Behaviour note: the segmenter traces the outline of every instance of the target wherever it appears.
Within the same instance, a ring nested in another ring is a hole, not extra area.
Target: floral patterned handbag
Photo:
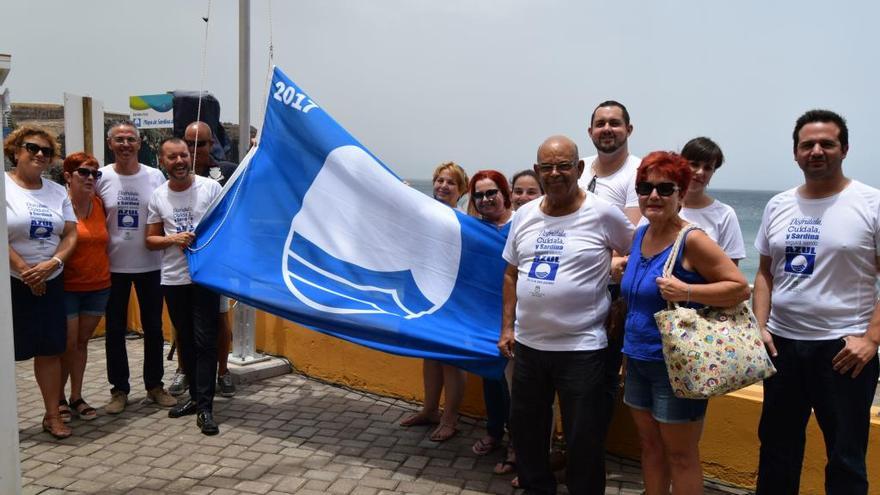
[[[746,301],[728,308],[705,307],[698,309],[683,307],[669,301],[667,310],[658,311],[654,316],[661,335],[664,358],[672,387],[676,396],[680,398],[703,399],[733,391],[772,376],[776,371],[766,351],[755,316]],[[686,233],[698,227],[686,225],[678,235],[664,267],[663,276],[668,277],[672,271]]]

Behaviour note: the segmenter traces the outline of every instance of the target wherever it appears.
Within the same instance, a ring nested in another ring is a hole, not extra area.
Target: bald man
[[[515,359],[512,385],[511,430],[517,461],[520,486],[529,493],[556,494],[556,481],[548,460],[553,397],[558,392],[567,447],[566,483],[571,494],[605,494],[604,441],[607,424],[605,420],[605,372],[607,337],[604,323],[610,304],[608,289],[612,251],[629,253],[634,228],[621,209],[579,187],[577,182],[584,170],[584,161],[580,160],[576,143],[564,136],[552,136],[540,146],[534,168],[545,191],[545,197],[521,207],[513,218],[503,257],[509,263],[504,275],[501,337],[498,346],[504,356]]]

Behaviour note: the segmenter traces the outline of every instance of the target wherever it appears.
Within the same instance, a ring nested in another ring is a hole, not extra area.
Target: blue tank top
[[[654,318],[654,313],[667,308],[667,303],[661,296],[655,280],[662,275],[663,267],[673,246],[671,245],[655,255],[647,258],[642,255],[642,240],[648,226],[638,227],[634,236],[632,252],[621,282],[621,292],[627,304],[623,353],[632,358],[648,361],[663,361],[662,345],[658,327]],[[684,282],[691,284],[703,284],[707,281],[696,272],[685,270],[681,264],[685,248],[684,242],[673,268],[673,275]],[[700,307],[697,303],[689,307]]]

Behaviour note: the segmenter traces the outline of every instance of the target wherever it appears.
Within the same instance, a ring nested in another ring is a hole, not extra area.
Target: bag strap
[[[668,278],[672,273],[675,263],[678,258],[681,251],[684,240],[688,232],[699,229],[700,228],[692,224],[688,223],[680,230],[671,249],[668,257],[664,265],[662,276],[664,278]],[[668,309],[673,309],[679,306],[677,302],[667,302]]]

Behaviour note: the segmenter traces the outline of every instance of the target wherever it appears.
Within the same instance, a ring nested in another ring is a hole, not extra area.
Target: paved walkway
[[[42,402],[33,377],[31,361],[16,364],[22,477],[24,494],[143,494],[174,493],[224,495],[247,494],[341,494],[362,495],[400,493],[433,494],[515,493],[509,483],[511,476],[496,476],[490,472],[500,453],[477,459],[469,448],[484,430],[481,422],[464,419],[459,436],[440,445],[427,440],[427,428],[399,428],[396,422],[415,407],[409,403],[339,388],[294,373],[239,387],[235,398],[215,400],[215,415],[222,433],[215,438],[200,435],[193,416],[170,420],[165,409],[140,403],[145,394],[138,387],[141,375],[142,341],[129,341],[129,358],[133,365],[131,404],[120,416],[102,415],[90,422],[73,420],[73,437],[60,441],[41,431]],[[106,384],[103,339],[92,340],[83,396],[98,409],[110,398]],[[607,494],[641,494],[639,464],[610,457]],[[747,493],[707,484],[707,494]],[[166,377],[170,380],[175,366],[166,361]]]

